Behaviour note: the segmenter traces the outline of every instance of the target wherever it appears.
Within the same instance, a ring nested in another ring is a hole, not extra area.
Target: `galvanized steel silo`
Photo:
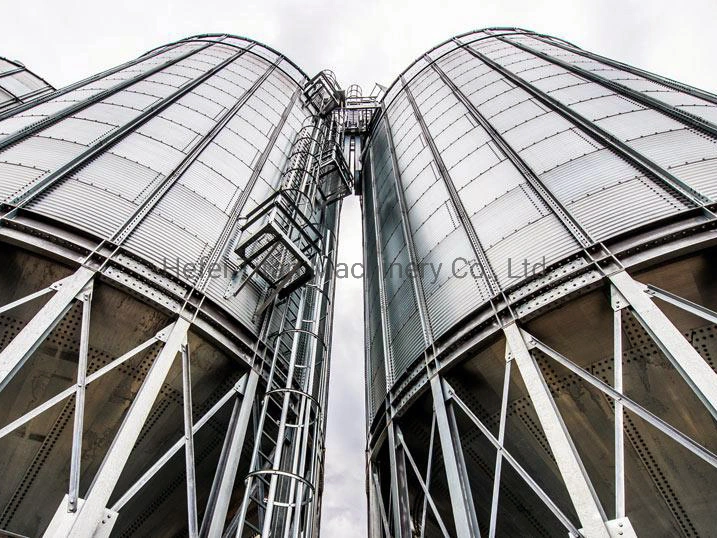
[[[0,529],[29,535],[173,535],[184,532],[218,537],[228,527],[241,536],[287,528],[311,535],[317,533],[333,288],[333,274],[340,198],[351,189],[341,153],[336,151],[341,131],[332,110],[341,103],[342,93],[328,73],[310,79],[281,53],[250,39],[214,34],[191,37],[156,49],[132,61],[0,113],[0,197],[2,201],[0,291],[2,338],[0,357],[0,477]]]
[[[717,96],[594,54],[563,40],[516,28],[493,28],[453,37],[415,61],[387,91],[364,153],[363,174],[366,317],[370,526],[372,536],[625,536],[710,535],[714,528],[717,419],[715,241],[717,186]]]

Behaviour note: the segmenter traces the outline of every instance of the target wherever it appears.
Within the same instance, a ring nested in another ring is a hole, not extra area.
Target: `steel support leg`
[[[87,367],[89,346],[90,316],[92,293],[91,288],[82,293],[83,311],[82,315],[80,345],[78,362],[77,381],[77,389],[75,395],[75,408],[73,430],[73,438],[71,458],[70,478],[68,498],[68,512],[75,512],[77,508],[77,502],[79,495],[79,487],[81,468],[81,457],[84,422],[84,413],[87,378]]]
[[[187,496],[188,524],[188,532],[189,538],[198,538],[198,533],[196,489],[196,479],[194,449],[193,420],[192,392],[191,379],[191,360],[190,351],[187,339],[181,346],[182,365],[183,408],[184,422],[185,450],[185,468]]]
[[[439,376],[435,375],[431,380],[431,386],[437,425],[446,474],[457,538],[476,538],[480,536],[474,504],[465,466],[463,455],[452,409],[447,409],[445,395]]]
[[[370,486],[375,494],[377,503],[380,511],[381,520],[383,527],[383,532],[375,536],[370,536],[370,538],[392,538],[392,535],[390,531],[390,527],[386,513],[385,506],[381,492],[380,481],[377,470],[373,469],[370,478],[371,481]]]
[[[383,534],[382,530],[381,509],[379,502],[380,502],[374,486],[373,473],[374,475],[373,463],[369,460],[367,468],[367,481],[368,513],[368,538],[382,538]]]
[[[78,511],[70,533],[75,538],[91,538],[101,524],[107,504],[154,403],[158,395],[177,354],[185,342],[190,324],[188,320],[180,318],[174,324],[161,351],[153,363],[147,375],[123,421],[97,473],[84,502]]]
[[[520,330],[515,323],[503,327],[508,346],[518,367],[535,410],[557,463],[560,472],[582,526],[582,531],[586,538],[611,538],[605,523],[606,518],[595,492],[565,425],[539,368],[526,345]]]
[[[629,304],[631,309],[644,328],[707,408],[717,421],[717,374],[692,346],[659,308],[654,303],[646,292],[647,288],[633,279],[627,272],[621,271],[608,277],[612,283]]]
[[[241,402],[237,399],[232,413],[223,448],[215,475],[207,507],[202,524],[201,536],[214,538],[222,536],[223,531],[240,459],[241,452],[244,445],[245,437],[255,398],[259,377],[258,373],[252,369],[249,374]]]
[[[5,348],[0,354],[0,391],[4,388],[32,354],[42,343],[49,334],[59,323],[72,306],[72,302],[92,279],[95,273],[90,268],[82,267],[74,275],[63,280],[56,292],[32,319],[25,326],[20,332]]]
[[[392,421],[388,428],[388,433],[389,451],[391,470],[391,499],[393,512],[394,532],[394,538],[411,538],[411,524],[409,498],[406,470],[405,459],[402,446],[398,444],[396,437],[395,426]]]
[[[615,416],[614,425],[614,448],[615,470],[615,519],[625,517],[625,487],[624,464],[624,413],[622,401],[614,400],[614,407]],[[613,310],[614,381],[614,388],[618,393],[623,393],[623,359],[622,336],[622,310],[626,305],[624,298],[612,286],[611,291],[611,298]]]
[[[503,452],[499,449],[496,454],[496,458],[492,496],[491,503],[491,511],[489,527],[489,538],[494,538],[496,531],[500,489],[502,470]],[[500,415],[498,438],[499,447],[504,447],[506,421],[512,358],[506,348],[506,362],[504,374],[504,379],[502,391]]]

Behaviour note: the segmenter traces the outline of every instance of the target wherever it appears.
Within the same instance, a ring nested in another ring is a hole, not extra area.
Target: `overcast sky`
[[[377,82],[387,85],[422,52],[455,34],[487,26],[518,26],[559,36],[587,49],[714,92],[717,88],[717,63],[714,31],[717,23],[717,4],[714,0],[676,1],[599,0],[551,2],[538,0],[520,1],[406,2],[363,0],[336,2],[305,0],[301,2],[182,0],[163,2],[124,0],[110,3],[36,0],[32,2],[4,2],[0,24],[0,55],[21,61],[57,88],[127,60],[159,45],[196,33],[223,32],[247,36],[269,44],[288,56],[310,75],[321,69],[332,68],[344,87],[356,81],[368,90]],[[364,415],[361,281],[340,280],[337,292],[327,450],[326,484],[323,503],[323,537],[362,538],[366,536],[364,477]],[[360,209],[354,198],[345,204],[339,256],[347,263],[361,261]]]

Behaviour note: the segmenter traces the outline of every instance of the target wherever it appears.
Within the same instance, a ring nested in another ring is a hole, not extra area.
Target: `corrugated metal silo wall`
[[[8,204],[24,203],[27,211],[63,223],[97,239],[121,243],[127,252],[175,274],[187,284],[195,285],[199,271],[181,271],[184,264],[200,264],[218,255],[218,262],[230,269],[207,282],[206,294],[241,322],[254,329],[253,316],[261,291],[247,285],[234,299],[223,299],[232,271],[239,264],[230,247],[237,239],[237,221],[276,190],[291,144],[307,114],[297,94],[306,76],[278,53],[245,39],[223,36],[199,36],[154,50],[139,58],[0,116],[0,136],[7,136],[0,144],[0,200]]]
[[[482,30],[450,40],[417,60],[390,88],[383,101],[385,114],[374,126],[366,159],[370,160],[374,175],[368,178],[363,199],[369,227],[372,214],[378,214],[380,244],[367,239],[367,260],[375,255],[385,266],[380,285],[369,271],[365,286],[370,299],[385,289],[389,386],[421,355],[424,343],[416,319],[416,297],[407,280],[386,270],[392,262],[405,263],[406,242],[412,243],[417,262],[441,268],[438,276],[424,267],[421,279],[432,336],[438,339],[482,304],[523,282],[522,262],[554,264],[582,250],[576,234],[566,222],[573,222],[587,234],[585,243],[594,244],[696,207],[686,192],[708,202],[717,196],[717,143],[710,131],[699,127],[717,121],[717,105],[683,90],[678,83],[660,84],[614,62],[606,63],[561,41],[520,30]],[[369,365],[377,373],[384,368],[370,338],[382,330],[373,326],[366,336],[372,343]],[[651,162],[670,174],[675,181],[671,184],[648,169]],[[406,216],[396,207],[396,188],[405,196]],[[478,278],[466,277],[465,265],[478,263]],[[375,402],[384,396],[373,394],[383,386],[383,380],[368,388]],[[399,224],[403,217],[410,232],[408,238]],[[593,127],[606,137],[594,136]]]

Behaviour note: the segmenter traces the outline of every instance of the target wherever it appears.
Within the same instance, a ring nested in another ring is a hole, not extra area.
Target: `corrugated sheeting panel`
[[[688,129],[681,130],[652,135],[632,141],[629,144],[632,148],[649,158],[664,168],[669,168],[693,162],[717,157],[717,141],[708,138]]]
[[[717,124],[717,106],[679,106],[680,109],[686,112],[703,118],[713,123],[713,124]]]
[[[38,121],[39,117],[17,115],[8,118],[4,120],[0,121],[0,135],[7,135],[18,131]]]
[[[683,205],[674,200],[661,189],[645,178],[639,178],[615,185],[595,193],[576,202],[568,208],[571,212],[596,240],[600,241],[619,233],[656,220],[686,209]]]
[[[452,215],[447,202],[443,202],[437,208],[427,215],[417,212],[410,213],[409,217],[414,227],[413,233],[416,255],[422,261],[427,256],[458,227],[457,219]]]
[[[22,71],[0,78],[0,87],[2,87],[14,95],[21,97],[32,92],[46,87],[46,84],[34,75],[26,71]]]
[[[159,175],[157,172],[137,163],[111,153],[104,153],[76,172],[73,176],[79,180],[118,195],[129,201],[136,201],[142,192],[152,184],[156,182]]]
[[[501,158],[491,143],[486,143],[478,146],[469,154],[449,168],[449,172],[456,188],[459,190],[472,183],[483,174],[499,164]],[[498,182],[502,182],[502,177]]]
[[[423,259],[424,267],[422,274],[423,287],[425,291],[429,317],[435,338],[439,337],[488,299],[489,295],[486,291],[485,281],[480,278],[478,282],[468,275],[461,278],[461,274],[453,274],[453,266],[459,259],[470,260],[476,259],[463,229],[456,229]]]
[[[599,126],[619,139],[623,141],[627,141],[653,134],[682,129],[684,125],[655,110],[640,110],[603,119],[595,122]]]
[[[379,254],[376,249],[373,198],[373,180],[371,176],[369,163],[367,161],[364,170],[364,180],[365,194],[363,198],[364,236],[365,259],[367,264],[364,282],[364,291],[366,295],[366,318],[369,322],[365,328],[365,337],[368,345],[367,368],[367,377],[370,382],[371,397],[369,402],[371,417],[380,405],[386,393],[384,342],[382,318],[380,310],[381,301],[380,297],[379,280],[380,276],[377,262]]]
[[[495,272],[501,287],[506,288],[513,286],[532,274],[532,267],[536,264],[540,264],[544,262],[546,267],[579,250],[577,243],[555,215],[549,214],[536,222],[524,227],[486,251],[487,256]],[[530,269],[526,275],[522,265],[524,260],[529,264]]]
[[[54,170],[68,162],[85,150],[86,146],[70,142],[38,136],[33,136],[10,147],[4,151],[0,152],[0,162],[4,162],[32,167],[48,171]]]
[[[539,175],[560,165],[593,152],[598,148],[573,129],[557,134],[521,150],[519,154],[535,173]]]
[[[717,157],[711,159],[674,167],[670,172],[695,189],[713,200],[717,200]]]
[[[570,129],[574,126],[555,112],[548,112],[516,126],[508,131],[502,133],[505,140],[517,151],[543,140],[555,133],[559,133]]]
[[[137,227],[124,243],[124,247],[129,251],[142,257],[161,268],[167,265],[175,265],[178,259],[182,263],[199,261],[202,256],[208,254],[207,244],[190,232],[182,229],[156,212],[150,212],[143,220],[141,226]],[[191,284],[196,280],[196,272],[193,276],[179,275],[181,279]]]
[[[194,92],[190,92],[179,99],[177,103],[181,104],[202,114],[209,118],[214,119],[224,110],[224,107]]]
[[[590,99],[595,99],[610,95],[614,95],[612,91],[597,84],[591,84],[587,83],[579,85],[567,87],[550,92],[551,96],[564,104],[569,105]]]
[[[508,109],[501,112],[490,118],[490,122],[498,132],[502,133],[517,126],[517,125],[546,114],[545,109],[532,99],[528,99],[513,106]]]
[[[248,179],[251,175],[252,170],[237,157],[233,155],[217,144],[212,142],[201,153],[198,160],[214,170],[233,183],[238,186],[246,185]]]
[[[540,178],[546,186],[561,203],[568,204],[597,192],[604,190],[618,183],[628,181],[641,175],[639,171],[609,149],[602,149],[569,162],[543,174]]]
[[[68,223],[94,235],[104,238],[109,238],[130,216],[135,209],[135,205],[106,191],[72,179],[67,179],[55,185],[42,194],[28,206],[31,211]]]
[[[135,132],[133,132],[112,147],[110,151],[115,155],[123,157],[129,160],[143,165],[167,176],[181,161],[185,155],[181,152],[166,144]]]
[[[226,212],[235,198],[239,191],[235,185],[213,170],[200,162],[194,161],[180,178],[179,183],[206,199],[217,207]]]
[[[525,182],[525,178],[510,161],[504,160],[498,163],[497,158],[494,164],[459,190],[459,194],[467,211],[470,216]]]
[[[179,104],[175,104],[160,112],[159,117],[165,118],[173,122],[189,128],[201,134],[208,132],[211,129],[215,122],[211,119],[196,111],[188,107]]]
[[[200,195],[180,184],[174,184],[161,199],[153,210],[176,226],[198,238],[203,242],[213,247],[227,220],[227,215]],[[162,241],[161,237],[157,239]]]
[[[481,243],[486,250],[523,228],[540,219],[547,214],[547,209],[543,204],[529,197],[520,185],[471,215],[471,221]],[[504,218],[509,214],[512,218]]]
[[[59,99],[35,105],[31,108],[17,115],[20,116],[26,116],[35,117],[35,121],[38,121],[39,117],[42,117],[53,114],[68,107],[69,104]]]
[[[629,100],[617,95],[612,94],[601,97],[588,99],[570,105],[570,108],[584,117],[592,121],[611,116],[644,109],[643,107]]]
[[[42,136],[74,142],[87,146],[92,144],[115,128],[115,126],[93,121],[70,117],[65,119],[40,132]]]
[[[142,112],[139,110],[120,105],[102,102],[89,106],[89,107],[75,114],[76,118],[99,122],[116,126],[122,125],[137,117]]]
[[[373,149],[376,197],[379,204],[375,209],[378,213],[380,225],[380,243],[383,266],[388,319],[393,349],[393,363],[391,368],[394,378],[399,376],[425,346],[421,329],[416,298],[411,280],[407,272],[410,262],[410,258],[406,241],[401,224],[401,211],[396,190],[396,181],[385,129],[374,138]]]
[[[102,101],[105,103],[118,105],[139,110],[144,110],[153,104],[159,101],[159,97],[131,90],[127,90],[113,94]]]
[[[152,118],[140,127],[137,132],[146,136],[162,142],[180,151],[185,151],[188,147],[197,137],[197,133],[189,128],[170,121],[160,116],[157,116]]]
[[[7,202],[25,187],[48,172],[38,169],[20,165],[0,162],[0,198],[3,202]]]
[[[474,127],[473,123],[460,107],[452,107],[442,116],[436,120],[429,126],[432,133],[434,133],[434,140],[439,151],[443,150],[451,145],[471,131]]]

